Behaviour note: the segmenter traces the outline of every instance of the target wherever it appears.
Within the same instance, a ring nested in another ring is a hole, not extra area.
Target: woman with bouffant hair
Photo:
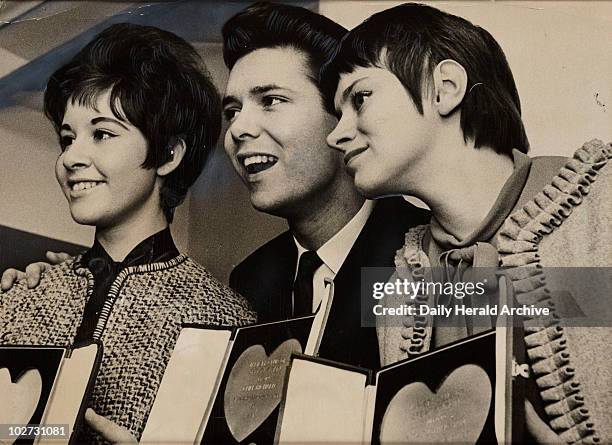
[[[77,257],[47,270],[37,289],[28,289],[23,279],[0,298],[0,342],[4,344],[69,345],[92,339],[103,342],[103,359],[90,399],[86,420],[108,440],[117,440],[115,433],[127,432],[139,439],[182,324],[187,323],[233,326],[254,322],[255,316],[244,299],[214,279],[204,268],[176,250],[169,228],[175,209],[200,174],[221,130],[219,96],[194,48],[180,37],[157,28],[119,23],[104,30],[50,78],[45,95],[45,112],[58,134],[61,151],[56,164],[56,176],[76,223],[96,226],[94,247]],[[90,443],[102,440],[89,429],[81,440]]]

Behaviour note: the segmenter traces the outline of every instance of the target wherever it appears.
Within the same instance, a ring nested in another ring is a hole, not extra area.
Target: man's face
[[[336,118],[325,111],[318,89],[308,76],[309,72],[304,54],[292,48],[265,48],[251,52],[237,61],[230,73],[224,101],[224,115],[229,124],[224,141],[225,149],[239,175],[248,188],[252,205],[260,211],[287,218],[322,199],[334,189],[333,185],[342,175],[342,159],[340,154],[329,149],[325,139],[336,125]]]

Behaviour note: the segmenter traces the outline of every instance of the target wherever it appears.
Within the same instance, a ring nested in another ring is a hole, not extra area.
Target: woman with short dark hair
[[[525,342],[532,378],[529,396],[539,415],[527,404],[527,428],[536,441],[582,443],[608,442],[612,437],[612,421],[607,411],[612,403],[612,393],[599,388],[612,388],[612,371],[607,358],[612,354],[610,328],[562,328],[557,324],[568,301],[559,299],[559,295],[575,295],[588,320],[610,320],[610,284],[600,282],[596,289],[586,289],[584,279],[559,281],[546,267],[610,267],[612,259],[612,198],[612,145],[593,140],[578,150],[573,158],[525,156],[529,146],[521,118],[520,98],[504,54],[492,35],[464,19],[422,4],[404,4],[373,15],[346,35],[333,62],[325,69],[324,84],[340,120],[328,139],[329,145],[345,153],[344,160],[359,190],[369,197],[397,194],[417,196],[431,208],[432,223],[412,228],[406,235],[405,246],[396,253],[397,274],[409,280],[429,279],[457,283],[476,275],[474,268],[504,266],[518,304],[552,311],[552,317],[530,317],[525,326]],[[389,318],[377,320],[380,351],[383,365],[409,358],[493,327],[495,320],[488,316],[469,317],[452,310],[450,317],[403,316],[389,324]],[[489,276],[486,295],[459,301],[448,295],[416,295],[411,302],[451,308],[456,304],[480,308],[497,304],[497,280],[495,274]]]
[[[37,288],[29,290],[23,280],[0,297],[0,342],[4,344],[69,345],[93,339],[103,342],[103,357],[89,404],[100,415],[125,428],[138,439],[141,434],[181,327],[185,323],[233,326],[254,322],[255,316],[244,299],[214,279],[204,268],[177,251],[169,229],[175,207],[182,202],[189,188],[199,176],[220,132],[220,106],[218,94],[194,48],[176,35],[156,28],[129,24],[118,24],[107,28],[50,77],[45,95],[45,112],[55,126],[62,150],[56,164],[56,176],[68,202],[74,221],[96,227],[94,246],[84,254],[48,270]],[[86,442],[99,441],[100,437],[87,430]]]

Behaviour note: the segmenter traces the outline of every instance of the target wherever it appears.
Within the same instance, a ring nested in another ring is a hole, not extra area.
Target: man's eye
[[[262,102],[265,108],[266,107],[271,107],[279,104],[285,102],[285,100],[279,97],[275,96],[266,96],[262,98]]]
[[[240,110],[235,108],[224,109],[223,114],[224,118],[229,122],[230,122],[236,117]]]
[[[96,129],[93,134],[94,140],[105,140],[116,136],[116,135],[106,130]]]
[[[372,95],[371,91],[355,91],[352,96],[353,105],[357,111],[358,110],[359,110],[370,96]]]
[[[60,146],[62,150],[63,151],[67,149],[72,143],[74,139],[74,137],[73,136],[63,135],[64,136],[60,136]]]

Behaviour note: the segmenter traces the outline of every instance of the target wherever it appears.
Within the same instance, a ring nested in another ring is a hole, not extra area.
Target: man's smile
[[[270,168],[275,165],[278,160],[279,159],[275,156],[264,154],[250,154],[248,155],[243,155],[238,157],[240,162],[243,166],[246,171],[249,175],[258,173],[266,170]]]

